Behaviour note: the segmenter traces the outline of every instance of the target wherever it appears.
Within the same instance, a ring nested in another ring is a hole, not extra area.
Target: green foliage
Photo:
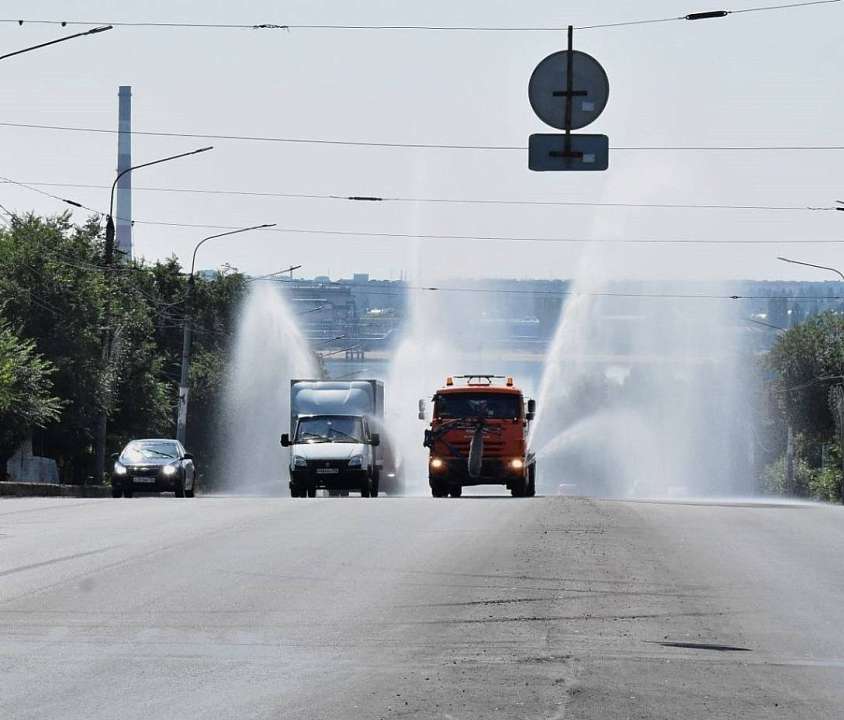
[[[108,452],[115,451],[132,436],[174,436],[187,279],[175,257],[151,264],[136,261],[123,263],[107,271],[102,264],[103,251],[99,221],[95,218],[82,227],[73,226],[67,214],[47,219],[31,215],[13,218],[10,228],[0,229],[0,306],[11,327],[15,328],[30,356],[12,354],[6,365],[16,370],[44,362],[44,377],[52,380],[52,392],[62,403],[61,423],[54,414],[23,415],[15,437],[38,426],[38,444],[44,454],[60,460],[64,480],[79,482],[92,472],[94,431],[98,414],[104,406],[109,416]],[[242,275],[231,274],[197,282],[193,305],[194,327],[188,445],[199,458],[213,446],[213,421],[236,309],[246,284]],[[104,354],[104,330],[109,328],[111,354]]]
[[[837,503],[841,501],[841,490],[842,472],[840,467],[833,467],[829,466],[825,468],[816,470],[812,475],[809,484],[809,492],[811,497],[818,500]]]
[[[794,460],[794,483],[792,487],[788,487],[786,475],[786,462],[784,454],[765,468],[760,479],[760,490],[763,494],[774,495],[792,495],[800,497],[808,497],[813,476],[813,470],[807,461],[798,455]]]
[[[828,392],[832,384],[839,383],[844,372],[844,316],[831,312],[827,312],[812,318],[782,334],[768,356],[768,366],[777,376],[776,391],[780,408],[796,432],[803,433],[814,441],[820,442],[831,437],[834,431],[834,421],[828,406]]]
[[[52,384],[50,379],[55,367],[36,353],[34,341],[20,339],[5,322],[0,322],[0,459],[4,460],[10,456],[32,428],[41,427],[59,418],[61,407],[60,400],[51,394]]]

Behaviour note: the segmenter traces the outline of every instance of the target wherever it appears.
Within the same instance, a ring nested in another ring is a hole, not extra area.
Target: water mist
[[[219,447],[225,448],[221,464],[223,475],[220,484],[228,491],[278,493],[287,491],[287,452],[279,445],[280,434],[288,431],[290,378],[315,376],[316,368],[307,344],[298,327],[294,316],[278,288],[270,281],[253,283],[241,309],[224,393],[223,412],[219,422]]]

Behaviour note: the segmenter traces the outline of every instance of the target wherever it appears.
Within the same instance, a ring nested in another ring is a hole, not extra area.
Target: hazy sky
[[[169,187],[291,193],[477,199],[830,206],[844,195],[844,152],[611,152],[611,169],[604,173],[530,173],[525,152],[298,145],[217,140],[212,153],[140,171],[134,175],[134,219],[234,226],[276,221],[281,227],[392,233],[581,238],[600,241],[642,239],[777,240],[776,245],[619,245],[604,253],[608,276],[671,278],[826,278],[822,272],[777,263],[778,254],[844,267],[844,213],[728,210],[374,203],[153,192],[136,188]],[[116,129],[118,85],[133,86],[134,129],[410,143],[525,145],[530,132],[552,132],[533,115],[526,97],[527,80],[539,60],[562,47],[563,35],[552,32],[458,32],[148,29],[122,28],[0,61],[0,121]],[[574,44],[603,63],[612,86],[607,110],[586,132],[606,132],[612,145],[844,145],[844,3],[710,20],[578,31]],[[409,2],[330,0],[223,2],[176,0],[121,3],[104,0],[5,0],[2,18],[223,23],[536,26],[549,27],[675,16],[715,7],[713,2],[586,2],[477,0]],[[227,262],[254,274],[301,263],[305,275],[347,276],[362,271],[389,278],[421,261],[430,276],[568,277],[574,273],[584,245],[325,236],[266,232],[208,242],[200,252],[199,267],[215,267]],[[110,185],[116,164],[117,136],[0,127],[0,175],[23,181]],[[137,224],[134,233],[136,253],[150,259],[175,254],[188,261],[195,242],[214,231]],[[83,29],[2,23],[0,51],[10,51]],[[136,163],[209,144],[203,140],[136,136],[132,155]],[[17,211],[56,212],[63,205],[8,184],[0,186],[0,203]],[[44,188],[96,208],[108,205],[105,189]],[[730,10],[755,4],[731,0]],[[798,242],[831,240],[842,244],[805,244]]]

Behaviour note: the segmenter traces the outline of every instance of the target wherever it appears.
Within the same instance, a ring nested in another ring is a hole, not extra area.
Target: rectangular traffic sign
[[[565,134],[532,134],[529,139],[529,169],[535,171],[603,171],[608,169],[609,159],[609,142],[607,135],[583,134],[570,134],[570,151],[566,153]]]

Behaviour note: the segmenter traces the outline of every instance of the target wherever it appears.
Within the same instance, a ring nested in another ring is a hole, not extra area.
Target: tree
[[[56,369],[35,351],[35,341],[21,339],[5,321],[0,321],[0,461],[5,468],[5,462],[34,428],[42,428],[48,423],[58,419],[61,409],[61,401],[51,394],[52,384],[50,377]]]

